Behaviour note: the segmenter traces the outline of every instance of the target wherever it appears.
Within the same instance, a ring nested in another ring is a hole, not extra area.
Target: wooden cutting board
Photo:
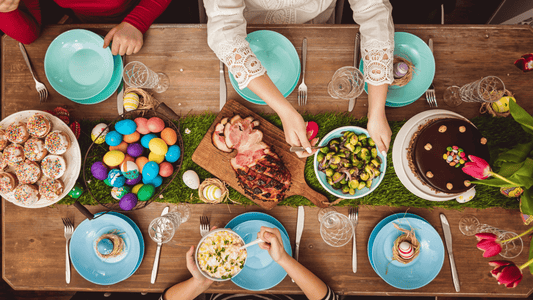
[[[228,153],[218,150],[212,143],[211,137],[215,127],[222,119],[226,117],[230,118],[237,114],[244,118],[251,116],[261,124],[256,129],[263,131],[263,141],[274,149],[291,173],[291,180],[292,184],[285,196],[300,195],[308,199],[319,207],[327,207],[329,202],[327,197],[310,188],[307,184],[304,177],[304,171],[306,160],[305,158],[299,158],[293,153],[288,152],[290,147],[285,141],[285,136],[282,130],[267,121],[258,115],[234,100],[229,100],[222,109],[195,151],[192,156],[192,160],[200,166],[218,178],[224,181],[233,188],[253,201],[260,206],[266,209],[272,209],[280,202],[255,200],[246,195],[238,183],[235,172],[231,167],[230,160],[238,153],[235,151]]]

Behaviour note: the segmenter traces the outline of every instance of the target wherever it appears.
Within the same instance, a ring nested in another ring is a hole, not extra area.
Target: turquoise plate
[[[442,267],[444,260],[444,246],[441,237],[433,227],[425,221],[417,218],[406,217],[387,223],[379,232],[375,238],[372,250],[372,260],[376,273],[386,282],[390,285],[399,289],[406,290],[416,289],[424,286],[431,282],[439,273]],[[416,236],[421,245],[419,255],[410,263],[404,264],[392,259],[392,249],[394,241],[403,233],[394,228],[393,222],[397,224],[402,228],[409,229],[414,228]]]
[[[46,77],[53,88],[62,95],[70,99],[83,100],[94,96],[101,92],[108,84],[111,79],[113,72],[113,58],[109,47],[103,49],[103,38],[100,36],[90,31],[81,29],[75,29],[64,32],[54,39],[48,48],[45,55],[44,66]]]
[[[291,42],[285,37],[277,32],[266,30],[261,30],[250,33],[246,38],[252,51],[260,61],[267,71],[267,74],[285,98],[294,90],[299,80],[301,69],[300,60],[297,51]],[[234,88],[240,96],[252,103],[257,104],[266,105],[266,103],[248,88],[239,89],[238,84],[231,72],[230,80]]]
[[[120,55],[113,56],[114,65],[112,78],[108,84],[104,89],[104,90],[97,95],[84,100],[80,100],[68,99],[74,102],[80,104],[87,104],[85,105],[96,104],[102,102],[106,100],[114,94],[119,86],[122,80],[123,63],[122,58]]]
[[[281,232],[285,233],[286,236],[290,236],[282,224],[275,218],[265,213],[259,212],[248,212],[239,215],[230,220],[225,227],[225,228],[229,228],[231,229],[243,222],[251,220],[259,220],[268,222],[274,224]]]
[[[111,285],[122,281],[130,277],[138,266],[139,261],[141,257],[141,250],[139,238],[134,228],[125,220],[118,216],[110,214],[106,214],[93,220],[85,220],[79,224],[74,232],[70,241],[70,257],[73,265],[77,272],[84,278],[90,282],[101,285]],[[113,230],[117,230],[122,233],[126,245],[125,250],[126,254],[123,259],[115,263],[107,262],[96,254],[96,250],[94,246],[95,241],[103,234]]]
[[[406,85],[402,87],[394,86],[389,86],[386,101],[386,106],[391,107],[400,107],[408,105],[412,103],[421,97],[429,87],[433,81],[435,74],[435,62],[433,54],[426,43],[418,37],[412,34],[404,32],[395,32],[395,44],[394,55],[408,59],[414,65],[415,69],[412,80]],[[364,73],[364,61],[361,58],[359,70]],[[365,90],[368,94],[368,86],[365,82]]]

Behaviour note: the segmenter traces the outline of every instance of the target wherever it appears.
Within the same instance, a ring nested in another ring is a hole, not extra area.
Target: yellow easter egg
[[[500,113],[504,113],[509,111],[509,100],[512,99],[515,103],[516,101],[517,100],[513,97],[505,96],[507,97],[503,97],[497,101],[492,103],[491,105],[494,111]]]
[[[142,183],[140,183],[136,185],[132,188],[132,193],[137,194],[140,188],[145,184]]]
[[[124,153],[118,150],[113,150],[106,153],[103,158],[103,161],[106,165],[110,167],[114,167],[119,165],[124,161],[125,155]]]
[[[165,157],[165,155],[160,155],[153,153],[155,152],[150,152],[148,156],[148,160],[156,162],[158,164],[162,163],[164,161]]]
[[[203,189],[203,195],[206,199],[211,200],[219,200],[221,196],[221,190],[218,186],[214,185],[209,185]]]
[[[131,92],[124,95],[123,102],[124,109],[127,111],[131,111],[137,109],[139,105],[139,96],[136,94],[132,92]]]
[[[92,129],[91,134],[91,138],[93,142],[97,144],[101,144],[105,142],[105,138],[109,130],[106,123],[99,123]]]
[[[160,138],[152,138],[149,143],[149,147],[150,151],[157,155],[162,156],[160,155],[164,156],[167,153],[168,149],[168,147],[164,140]]]

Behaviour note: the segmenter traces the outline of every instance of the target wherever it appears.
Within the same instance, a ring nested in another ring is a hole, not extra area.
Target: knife
[[[226,86],[224,70],[224,64],[221,60],[220,63],[220,101],[219,110],[222,110],[226,102]]]
[[[151,277],[151,284],[154,284],[157,276],[159,262],[160,254],[162,244],[160,241],[158,244],[157,242],[157,247],[154,262]],[[161,216],[162,216],[168,213],[169,209],[168,205],[167,207],[164,208],[161,214]]]
[[[360,39],[360,35],[359,31],[356,35],[355,40],[354,59],[354,65],[358,70],[359,66],[359,62],[360,58],[359,57]],[[353,109],[357,98],[353,98],[349,100],[349,103],[348,112],[351,112]]]
[[[441,223],[443,229],[446,245],[448,251],[452,276],[453,281],[456,292],[460,292],[460,284],[457,272],[453,255],[452,242],[452,237],[450,228],[449,223],[445,215],[441,213],[440,215]]]
[[[299,205],[298,209],[297,226],[296,234],[295,255],[295,260],[298,261],[299,257],[299,252],[300,242],[302,235],[304,227],[305,216],[304,207]]]
[[[124,112],[123,102],[124,94],[124,82],[122,79],[121,82],[118,88],[117,97],[117,108],[119,115],[122,115]]]

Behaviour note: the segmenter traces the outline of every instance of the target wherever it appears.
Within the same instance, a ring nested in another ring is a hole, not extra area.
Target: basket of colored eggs
[[[92,143],[85,156],[83,168],[83,177],[90,195],[102,205],[113,211],[129,211],[143,208],[161,195],[168,185],[174,178],[181,168],[183,143],[178,126],[163,114],[151,109],[139,109],[125,113],[109,124],[101,123],[95,126],[91,133]]]

